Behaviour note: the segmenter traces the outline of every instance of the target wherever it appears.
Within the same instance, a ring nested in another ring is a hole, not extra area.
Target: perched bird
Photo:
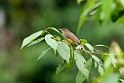
[[[66,28],[61,28],[63,29],[59,29],[62,31],[63,37],[71,43],[73,43],[73,42],[81,46],[82,50],[86,52],[85,48],[84,47],[78,38],[71,32]]]

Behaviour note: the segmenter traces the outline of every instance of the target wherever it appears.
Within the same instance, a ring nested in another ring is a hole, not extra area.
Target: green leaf
[[[76,64],[78,68],[86,77],[87,79],[89,75],[89,72],[87,68],[85,67],[86,65],[86,61],[82,55],[76,51],[74,51],[74,57]]]
[[[79,33],[80,29],[86,18],[88,14],[92,9],[94,5],[95,1],[96,0],[87,0],[87,2],[84,6],[81,13],[80,18],[78,25],[77,33]]]
[[[123,16],[119,18],[117,22],[118,23],[124,23],[124,16]]]
[[[44,37],[41,37],[41,38],[34,40],[29,44],[26,46],[28,47],[36,44],[42,41],[43,39],[44,41]]]
[[[80,40],[83,46],[85,43],[89,43],[88,42],[86,39],[80,39]]]
[[[56,74],[60,73],[65,67],[65,65],[64,64],[60,64],[57,68],[56,70]]]
[[[100,74],[101,75],[105,74],[104,73],[104,72],[103,68],[99,65],[98,67],[98,71]]]
[[[95,67],[96,69],[98,65],[97,62],[94,62]]]
[[[114,67],[116,68],[117,66],[117,61],[115,57],[115,55],[113,55],[112,58],[111,62]]]
[[[104,63],[104,67],[106,70],[110,68],[109,67],[111,66],[111,63],[116,69],[117,65],[117,62],[115,58],[115,55],[112,53],[111,52],[107,58]]]
[[[118,80],[122,83],[124,83],[124,79],[120,79]]]
[[[78,73],[76,77],[76,83],[82,83],[86,78],[87,77],[83,74],[82,73],[81,71],[78,71]]]
[[[97,45],[94,47],[101,47],[110,48],[108,46],[102,45]]]
[[[59,55],[65,60],[68,62],[66,63],[69,63],[70,55],[70,49],[66,43],[64,42],[58,42],[58,47],[57,47]]]
[[[92,57],[95,61],[94,64],[95,62],[95,67],[96,69],[98,65],[98,71],[100,74],[101,75],[105,74],[104,73],[104,70],[102,66],[103,65],[101,60],[97,57],[93,55],[91,55]]]
[[[86,62],[86,68],[90,71],[91,70],[92,62],[92,58],[90,59]]]
[[[79,4],[83,1],[85,0],[77,0],[77,4]]]
[[[52,47],[49,48],[41,53],[40,56],[36,59],[38,60],[44,56],[51,48]]]
[[[52,38],[54,38],[54,36],[50,34],[47,34],[45,37],[45,39],[46,43],[54,49],[55,53],[56,53],[57,48],[58,44],[58,42]]]
[[[92,56],[92,57],[98,65],[102,65],[102,61],[97,57],[93,55]]]
[[[119,74],[117,73],[109,73],[111,74],[104,75],[99,79],[99,83],[118,83]]]
[[[90,15],[92,15],[96,14],[97,10],[102,4],[101,2],[96,2],[91,12],[90,11]]]
[[[94,49],[89,43],[85,43],[86,46],[89,50],[93,52],[94,50]]]
[[[69,67],[71,67],[74,63],[74,50],[72,46],[70,46],[70,60]]]
[[[78,73],[76,77],[76,83],[82,83],[86,78],[86,76],[80,71],[78,71]],[[86,68],[90,71],[92,64],[92,58],[90,59],[86,62]]]
[[[50,29],[55,31],[62,35],[62,33],[60,31],[53,27],[49,27],[46,29]]]
[[[124,7],[124,0],[119,0],[122,6]]]
[[[25,38],[22,43],[21,49],[25,47],[26,46],[35,39],[39,36],[42,35],[42,30],[37,32],[36,32]]]
[[[100,14],[100,19],[106,21],[108,21],[110,19],[112,11],[114,10],[116,6],[114,2],[112,1],[114,0],[107,0],[109,1],[104,0],[100,0],[102,1],[102,5],[101,6],[102,10]]]

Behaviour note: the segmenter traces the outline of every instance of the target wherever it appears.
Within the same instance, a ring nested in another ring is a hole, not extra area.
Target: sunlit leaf
[[[77,0],[77,4],[79,4],[84,0]]]
[[[118,83],[119,74],[117,73],[111,73],[103,76],[99,79],[99,83]]]
[[[86,62],[86,68],[90,71],[91,70],[92,62],[92,58],[90,59]]]
[[[110,48],[108,46],[102,45],[98,44],[100,45],[96,45],[95,47],[101,47]]]
[[[124,83],[124,79],[120,79],[118,80],[122,83]]]
[[[60,31],[53,27],[49,27],[46,29],[50,29],[55,31],[59,33],[60,34],[62,34]]]
[[[43,39],[44,41],[44,37],[41,38],[36,40],[34,40],[29,44],[26,46],[28,47],[36,44],[42,41]]]
[[[102,1],[102,7],[101,5],[102,11],[100,15],[100,19],[106,21],[108,21],[110,19],[112,11],[114,10],[116,6],[113,6],[116,4],[112,2],[114,1],[112,0],[107,0],[109,1],[104,0],[100,0]],[[107,7],[107,8],[106,9],[106,7]]]
[[[94,49],[89,43],[85,43],[86,46],[89,50],[93,52],[94,50]]]
[[[42,58],[51,48],[52,47],[49,48],[41,53],[39,57],[36,59],[38,60]]]
[[[59,55],[65,60],[68,62],[66,63],[69,63],[70,55],[70,49],[66,43],[64,42],[58,42],[58,47],[57,47]]]
[[[74,51],[74,56],[75,62],[78,68],[86,77],[87,79],[89,75],[89,72],[87,68],[86,67],[86,61],[82,55],[76,51]]]
[[[90,11],[90,15],[94,15],[97,11],[98,7],[99,7],[103,4],[100,2],[96,2],[91,12]]]
[[[124,0],[119,0],[122,6],[124,7]]]
[[[120,74],[123,75],[124,73],[124,67],[121,67],[119,70]]]
[[[86,39],[80,39],[80,40],[82,44],[83,45],[88,42]]]
[[[25,38],[22,43],[21,49],[25,47],[26,46],[35,39],[39,36],[42,35],[42,30],[37,32],[36,32]]]
[[[117,22],[118,23],[124,23],[124,16],[123,16],[119,18]]]
[[[50,35],[52,34],[48,34],[45,36],[45,40],[47,44],[53,48],[55,52],[56,52],[58,44],[56,40],[53,39],[54,36]]]
[[[98,72],[101,74],[99,75],[102,75],[104,74],[104,70],[102,66],[103,65],[101,60],[97,57],[93,55],[92,54],[92,58],[96,61],[94,62],[95,64],[95,68],[99,67],[98,68]]]
[[[76,83],[82,83],[86,78],[86,76],[80,71],[78,71],[78,73],[76,77]]]
[[[57,68],[56,70],[56,74],[60,73],[65,67],[65,65],[64,64],[60,64]]]
[[[102,61],[97,57],[93,55],[92,56],[92,57],[95,61],[97,64],[102,65]]]
[[[86,78],[86,76],[80,71],[78,71],[78,73],[76,77],[76,83],[82,83]],[[90,71],[92,64],[92,58],[90,59],[86,62],[86,68]]]
[[[115,58],[115,55],[113,54],[109,54],[109,55],[105,61],[104,63],[104,67],[106,70],[109,69],[109,68],[111,64],[116,68],[117,66],[117,62]]]
[[[98,65],[97,62],[94,62],[95,67],[96,69]]]
[[[115,57],[115,55],[113,55],[112,58],[111,62],[114,67],[116,68],[117,66],[117,61]]]
[[[81,13],[80,18],[78,25],[77,33],[79,33],[80,30],[82,25],[86,19],[87,17],[87,16],[92,9],[94,5],[95,1],[96,0],[87,0],[87,2],[84,6]]]
[[[99,64],[98,69],[98,71],[100,74],[101,75],[105,74],[104,73],[103,66],[102,68]]]

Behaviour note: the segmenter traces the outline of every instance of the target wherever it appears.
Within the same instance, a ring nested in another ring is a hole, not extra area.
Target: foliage
[[[82,10],[80,17],[79,23],[78,26],[77,32],[78,34],[82,25],[88,16],[89,17],[90,17],[94,19],[99,21],[100,23],[103,22],[107,22],[111,20],[113,22],[123,23],[124,21],[124,1],[122,0],[107,0],[109,1],[103,0],[77,0],[77,3],[80,3],[86,1],[86,2],[83,7]]]
[[[38,60],[46,53],[52,48],[53,49],[55,54],[57,55],[59,54],[62,59],[63,59],[62,64],[61,64],[57,67],[56,74],[57,74],[63,70],[65,67],[67,71],[71,68],[74,64],[75,63],[79,71],[76,77],[76,83],[80,83],[84,81],[87,77],[88,80],[90,72],[90,71],[92,64],[92,59],[94,60],[95,68],[98,68],[98,73],[99,71],[100,75],[104,75],[102,76],[106,75],[104,73],[103,64],[100,58],[99,58],[94,55],[102,55],[100,54],[105,55],[109,55],[110,57],[111,58],[107,57],[108,58],[105,63],[105,67],[104,68],[110,67],[110,64],[111,62],[116,69],[116,59],[113,57],[114,55],[110,53],[109,54],[105,53],[102,52],[98,50],[91,46],[88,42],[84,44],[88,49],[89,49],[87,54],[90,55],[89,60],[84,56],[86,55],[85,52],[82,51],[79,46],[75,47],[74,47],[70,45],[66,44],[66,42],[61,38],[56,35],[53,35],[48,32],[49,30],[50,29],[62,35],[62,33],[57,30],[58,29],[52,27],[48,27],[47,29],[40,31],[40,33],[38,32],[39,33],[37,36],[37,32],[32,35],[35,35],[36,38],[33,37],[35,36],[30,35],[29,37],[25,38],[23,42],[22,43],[22,47],[20,48],[24,48],[25,47],[32,42],[38,40],[40,38],[44,38],[44,39],[49,46],[51,47],[44,51],[43,51],[41,55],[39,56],[37,60]],[[96,45],[99,46],[107,47],[108,46],[100,45]],[[117,75],[114,76],[117,77],[118,77],[118,73]]]
[[[75,47],[72,46],[67,44],[62,38],[57,35],[52,34],[48,31],[51,30],[52,30],[56,32],[60,35],[62,35],[63,34],[56,29],[57,28],[52,27],[48,27],[48,28],[35,33],[24,39],[23,43],[22,44],[21,49],[35,44],[40,42],[43,40],[47,41],[45,42],[51,47],[46,50],[42,52],[42,53],[37,60],[39,60],[46,52],[52,48],[53,49],[55,54],[58,55],[58,53],[63,60],[62,63],[58,66],[56,70],[56,74],[57,74],[66,68],[66,71],[68,71],[74,64],[75,63],[78,69],[78,73],[76,77],[76,83],[82,83],[85,79],[89,79],[89,76],[91,69],[92,64],[94,61],[94,67],[98,69],[98,71],[100,74],[101,75],[92,82],[95,83],[97,82],[100,83],[118,83],[118,81],[122,82],[123,83],[123,79],[120,78],[123,78],[123,59],[124,60],[123,56],[123,52],[120,52],[120,54],[117,54],[116,51],[118,50],[114,49],[118,47],[110,47],[103,45],[96,45],[96,47],[103,47],[108,48],[110,49],[108,53],[105,53],[96,49],[90,44],[87,42],[81,42],[88,48],[88,52],[86,53],[81,50],[79,46]],[[117,0],[111,0],[107,1],[103,0],[95,1],[97,0],[87,0],[83,7],[80,17],[80,18],[77,31],[78,34],[80,30],[82,25],[88,16],[91,16],[91,19],[95,19],[99,21],[100,23],[105,22],[107,22],[111,20],[113,22],[122,22],[124,21],[123,19],[124,5],[122,0],[119,0],[117,3]],[[78,5],[79,4],[86,0],[77,0]],[[96,55],[101,55],[102,57],[102,61],[99,56],[98,58]],[[85,57],[85,55],[87,55],[90,57]],[[115,46],[118,46],[116,43]],[[116,59],[116,55],[118,55],[117,57]],[[120,58],[121,60],[122,62],[120,62]],[[121,50],[119,49],[118,49],[119,51]],[[107,7],[109,8],[106,8]],[[115,50],[112,50],[113,49]],[[121,57],[118,57],[119,56]],[[93,59],[93,62],[92,61]]]

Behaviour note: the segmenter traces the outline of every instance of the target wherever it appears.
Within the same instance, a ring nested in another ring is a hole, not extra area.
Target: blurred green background
[[[77,72],[77,70],[75,66],[67,73],[64,71],[56,76],[55,72],[57,65],[63,61],[60,57],[56,57],[52,49],[50,52],[49,52],[41,59],[35,63],[36,60],[43,50],[47,49],[48,45],[44,42],[38,44],[31,47],[20,50],[21,43],[24,38],[35,32],[46,28],[50,26],[58,28],[65,28],[65,27],[69,29],[74,33],[76,33],[76,31],[83,3],[81,5],[77,5],[76,0],[0,0],[0,83],[70,83],[75,83],[75,79]],[[82,27],[79,35],[78,36],[79,38],[83,38],[88,40],[88,41],[91,45],[102,44],[110,46],[111,42],[114,40],[119,43],[119,44],[123,50],[124,48],[124,32],[123,30],[124,24],[119,24],[108,22],[110,23],[103,23],[102,25],[97,21],[89,19],[87,20],[86,20]],[[88,80],[89,83],[98,75],[98,71],[97,73],[94,68],[91,72],[91,77],[94,77]]]

